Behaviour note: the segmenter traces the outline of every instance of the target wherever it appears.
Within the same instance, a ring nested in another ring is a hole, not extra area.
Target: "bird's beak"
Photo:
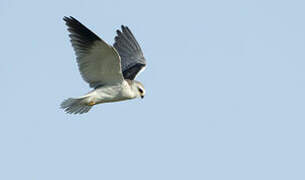
[[[141,99],[145,98],[143,97],[145,96],[141,95]]]

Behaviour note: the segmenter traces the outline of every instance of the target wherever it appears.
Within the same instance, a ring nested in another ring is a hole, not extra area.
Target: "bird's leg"
[[[90,101],[88,104],[88,105],[92,106],[96,104],[94,101]]]

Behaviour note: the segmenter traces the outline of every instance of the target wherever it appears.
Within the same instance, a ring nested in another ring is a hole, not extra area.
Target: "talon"
[[[92,101],[87,104],[91,106],[95,105],[95,102]]]

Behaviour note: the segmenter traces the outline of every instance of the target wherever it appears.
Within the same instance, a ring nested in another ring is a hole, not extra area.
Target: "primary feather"
[[[76,54],[77,58],[78,67],[83,79],[91,85],[89,86],[94,88],[101,85],[119,83],[123,81],[123,75],[122,75],[120,58],[116,50],[101,39],[91,31],[74,18],[72,17],[65,17],[66,24],[70,33],[71,42]]]
[[[75,52],[80,73],[82,77],[94,90],[78,98],[71,98],[67,99],[61,103],[61,108],[65,110],[66,113],[80,114],[88,112],[94,105],[101,103],[113,102],[136,98],[139,97],[144,98],[145,92],[143,85],[139,82],[133,80],[140,71],[143,70],[146,63],[141,48],[128,27],[122,25],[122,32],[118,30],[118,34],[115,40],[114,47],[109,45],[90,30],[73,17],[64,17],[64,20],[68,28],[70,39]]]
[[[135,79],[136,75],[145,67],[146,63],[146,61],[143,55],[141,48],[138,43],[137,41],[128,27],[122,25],[121,27],[122,31],[118,30],[117,31],[117,35],[115,38],[115,42],[113,46],[115,47],[119,54],[121,58],[122,70],[124,78],[125,79],[131,79],[131,80]]]

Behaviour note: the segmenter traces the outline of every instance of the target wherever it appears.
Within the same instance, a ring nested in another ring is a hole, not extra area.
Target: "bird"
[[[89,112],[92,107],[98,104],[121,101],[138,98],[144,98],[145,94],[145,90],[143,84],[135,79],[138,74],[146,68],[146,60],[144,57],[140,46],[133,34],[127,26],[121,25],[121,31],[119,28],[116,32],[115,41],[112,47],[72,16],[66,17],[63,18],[66,24],[72,46],[75,52],[77,64],[82,78],[93,90],[82,96],[74,98],[69,98],[63,101],[60,106],[66,113],[73,114],[81,114]]]

